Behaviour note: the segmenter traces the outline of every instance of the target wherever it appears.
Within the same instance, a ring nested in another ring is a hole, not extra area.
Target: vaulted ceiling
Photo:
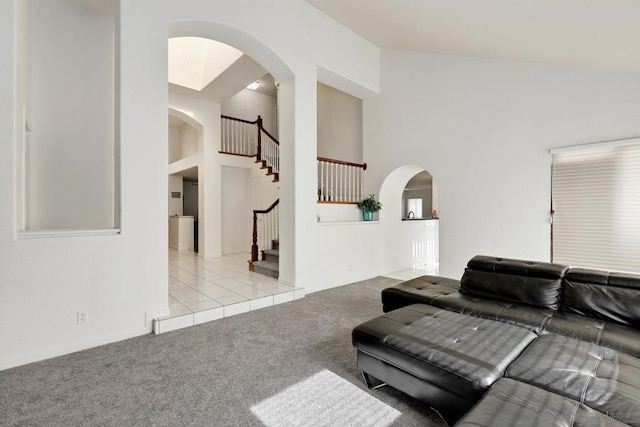
[[[311,4],[363,37],[382,48],[420,52],[449,54],[595,68],[615,71],[640,72],[640,0],[306,0]]]

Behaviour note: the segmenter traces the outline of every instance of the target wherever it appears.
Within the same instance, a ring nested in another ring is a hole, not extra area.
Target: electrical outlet
[[[78,311],[77,314],[77,324],[84,324],[88,323],[89,320],[87,311]]]

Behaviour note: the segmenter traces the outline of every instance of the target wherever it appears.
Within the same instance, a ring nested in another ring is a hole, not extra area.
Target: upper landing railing
[[[279,141],[269,133],[263,126],[263,122],[260,116],[254,121],[250,121],[222,115],[221,120],[222,137],[221,144],[221,153],[245,156],[248,157],[256,157],[257,162],[263,162],[262,167],[270,169],[268,174],[275,175],[274,180],[277,181],[279,172]]]
[[[261,167],[267,170],[267,175],[274,175],[274,181],[279,181],[280,164],[279,151],[279,141],[268,132],[263,126],[263,122],[260,116],[254,121],[250,121],[222,115],[222,130],[221,153],[252,157],[256,157],[256,162],[261,163]],[[363,192],[364,172],[367,168],[366,162],[362,164],[321,157],[317,157],[317,175],[318,179],[317,196],[317,203],[354,204],[363,199]]]
[[[317,158],[318,172],[318,203],[330,203],[349,204],[358,203],[363,197],[363,191],[364,172],[367,168],[366,163],[362,164],[355,163],[320,157]]]

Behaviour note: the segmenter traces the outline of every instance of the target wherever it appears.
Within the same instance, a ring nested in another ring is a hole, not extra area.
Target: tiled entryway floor
[[[169,304],[170,314],[154,321],[154,332],[158,334],[254,310],[271,306],[304,297],[305,293],[304,289],[285,285],[272,278],[248,271],[249,254],[235,254],[212,259],[205,259],[192,252],[182,252],[169,248]]]
[[[421,265],[417,265],[412,268],[391,273],[382,275],[382,276],[403,280],[408,280],[425,275],[430,275],[435,276],[439,275],[439,262]]]

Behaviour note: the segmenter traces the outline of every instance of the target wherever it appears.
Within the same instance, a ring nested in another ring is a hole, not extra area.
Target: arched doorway
[[[240,51],[264,68],[279,84],[277,103],[277,125],[280,143],[280,176],[293,176],[293,137],[294,133],[293,100],[293,74],[290,68],[265,44],[239,29],[218,22],[195,20],[169,21],[168,38],[185,37],[195,37],[212,40],[222,43]],[[202,257],[222,256],[222,213],[219,201],[222,196],[222,180],[221,165],[216,156],[220,146],[221,132],[219,118],[221,113],[220,106],[208,105],[208,110],[201,112],[204,129],[204,139],[200,171],[199,192],[202,197],[201,204],[205,211],[200,213],[199,224],[201,228],[200,237],[200,245]],[[279,207],[281,222],[293,218],[294,203],[289,188],[293,188],[293,182],[280,180],[281,195]],[[293,236],[284,232],[280,237],[282,273],[293,278],[293,274],[284,270],[293,268]]]
[[[417,165],[405,165],[394,170],[385,178],[380,191],[380,200],[385,207],[380,213],[380,221],[383,228],[383,271],[388,273],[402,270],[413,269],[419,274],[426,274],[437,275],[439,271],[439,194],[437,184],[432,175],[422,167]]]
[[[223,170],[241,170],[246,167],[245,163],[254,164],[254,159],[237,157],[229,162],[220,160],[222,156],[221,143],[222,129],[221,125],[222,103],[226,96],[207,89],[208,83],[197,89],[182,87],[169,93],[169,105],[176,111],[183,113],[182,120],[187,116],[201,124],[202,130],[198,148],[197,164],[199,229],[199,258],[179,253],[170,254],[169,264],[169,302],[170,314],[168,319],[182,327],[252,310],[274,304],[275,296],[269,304],[269,296],[291,292],[293,300],[293,286],[286,287],[277,282],[263,283],[252,283],[253,277],[249,277],[247,259],[233,256],[222,257],[223,225]],[[293,177],[293,165],[287,160],[293,158],[293,76],[291,70],[263,43],[235,28],[213,22],[181,20],[169,23],[169,39],[180,37],[207,39],[222,43],[240,51],[251,60],[244,60],[244,56],[232,63],[240,62],[258,64],[279,82],[277,125],[281,144],[280,175]],[[280,245],[287,250],[281,255],[285,265],[293,269],[293,236],[284,235],[280,239]],[[280,201],[281,223],[293,215],[293,196],[287,191]],[[240,83],[241,73],[232,73],[231,80],[224,80],[244,90],[249,82]],[[174,327],[167,321],[167,327],[156,328],[156,332],[163,332]],[[287,182],[282,185],[293,186],[293,182]],[[218,98],[206,98],[217,93]],[[225,92],[229,97],[235,94]]]

